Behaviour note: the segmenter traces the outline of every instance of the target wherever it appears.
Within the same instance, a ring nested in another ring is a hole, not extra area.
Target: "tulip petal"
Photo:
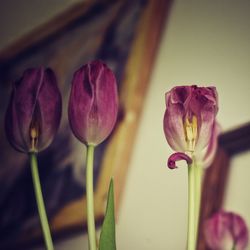
[[[192,159],[187,155],[183,153],[179,152],[172,154],[169,158],[167,164],[167,165],[170,169],[174,169],[177,168],[176,163],[176,161],[185,160],[189,166],[192,162]]]
[[[16,90],[17,88],[15,99],[15,107],[17,111],[19,125],[20,127],[20,131],[22,136],[27,142],[27,145],[29,145],[29,141],[28,141],[30,137],[30,126],[32,119],[33,112],[34,112],[38,94],[42,84],[43,76],[44,73],[42,68],[38,68],[40,69],[29,69],[24,72],[23,77],[16,85]]]
[[[56,77],[54,73],[51,69],[46,69],[44,72],[43,83],[39,91],[36,104],[39,109],[40,114],[39,115],[41,120],[40,123],[41,128],[40,129],[41,135],[39,136],[40,140],[38,142],[38,147],[39,151],[47,147],[52,141],[58,129],[60,122],[62,110],[62,100],[61,95],[59,89],[57,85],[57,81]]]
[[[173,104],[171,102],[171,95],[169,91],[166,95],[166,110],[164,116],[163,126],[165,134],[165,136],[171,148],[176,151],[182,151],[182,152],[186,151],[187,146],[186,143],[184,130],[183,121],[185,113],[185,111],[183,105],[179,103]]]
[[[212,249],[225,250],[232,249],[234,245],[236,250],[246,250],[248,243],[248,230],[244,221],[243,218],[236,214],[231,212],[220,211],[215,214],[205,222],[204,227],[204,233],[207,244]]]
[[[177,86],[172,89],[170,93],[169,91],[171,98],[170,96],[171,100],[170,100],[172,104],[176,104],[178,103],[184,105],[184,106],[189,103],[191,96],[192,87],[188,86]]]
[[[17,122],[18,120],[14,103],[15,93],[15,86],[12,91],[10,101],[6,112],[5,121],[5,130],[8,140],[13,147],[18,151],[22,152],[26,152],[28,151],[28,147],[27,143],[21,135],[20,130],[19,123]]]
[[[11,144],[18,150],[23,152],[27,152],[30,146],[30,126],[32,119],[32,115],[34,111],[38,94],[42,83],[43,73],[42,67],[38,69],[27,69],[24,73],[21,79],[15,82],[12,93],[9,106],[7,110],[6,119],[6,133]]]
[[[214,157],[215,156],[218,144],[218,137],[221,131],[221,129],[220,125],[216,122],[215,121],[212,131],[212,133],[209,144],[206,150],[205,151],[206,153],[203,159],[203,167],[208,167],[212,164]]]
[[[221,250],[232,249],[234,243],[232,238],[228,230],[227,229],[230,225],[230,224],[227,218],[223,212],[221,212],[216,214],[211,218],[209,220],[205,221],[204,228],[204,232],[206,241],[208,245],[211,249]]]
[[[198,136],[196,146],[196,151],[200,152],[205,148],[208,146],[211,136],[211,131],[212,131],[216,115],[218,110],[217,103],[217,93],[215,89],[216,88],[209,87],[211,88],[197,87],[194,86],[193,95],[192,93],[192,98],[189,105],[191,112],[197,117],[198,121]]]
[[[97,66],[98,74],[92,72],[91,75],[96,75],[95,84],[95,94],[94,103],[92,104],[91,111],[89,114],[89,118],[96,117],[96,124],[89,124],[90,132],[90,136],[93,142],[98,144],[102,142],[110,134],[113,129],[115,124],[118,111],[118,103],[117,86],[115,77],[111,70],[103,63],[100,69]],[[94,65],[100,65],[99,61],[95,62],[94,61]],[[95,67],[91,67],[95,70]],[[88,120],[91,121],[91,119]]]
[[[238,215],[234,214],[233,215],[233,220],[232,224],[233,224],[232,234],[234,239],[235,239],[236,245],[236,250],[243,250],[247,248],[249,240],[248,231],[247,227],[242,217]]]

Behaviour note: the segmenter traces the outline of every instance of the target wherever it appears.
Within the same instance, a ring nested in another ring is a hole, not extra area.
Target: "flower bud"
[[[76,71],[73,78],[68,110],[69,120],[71,128],[74,134],[79,140],[87,145],[97,145],[104,141],[109,135],[113,129],[117,118],[118,108],[118,97],[116,80],[113,73],[105,64],[100,61],[94,61],[89,63],[88,63]]]
[[[60,122],[62,110],[62,100],[60,92],[57,85],[57,81],[54,73],[51,69],[37,68],[33,68],[31,69],[27,69],[23,74],[22,78],[15,82],[14,84],[6,114],[5,121],[5,128],[7,137],[11,145],[17,150],[23,152],[37,152],[42,150],[49,146],[53,139],[58,129]]]
[[[213,250],[233,250],[231,249],[240,250],[246,250],[248,243],[248,230],[245,222],[242,217],[234,213],[230,212],[220,211],[215,214],[205,222],[204,227],[204,232],[206,241],[209,247]]]

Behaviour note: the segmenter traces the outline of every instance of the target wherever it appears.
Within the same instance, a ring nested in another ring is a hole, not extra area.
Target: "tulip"
[[[217,93],[215,87],[199,87],[195,86],[181,86],[175,87],[170,91],[166,93],[166,112],[165,110],[163,125],[166,139],[173,150],[177,151],[168,158],[168,167],[171,169],[177,168],[176,161],[185,160],[189,166],[188,171],[188,224],[187,247],[188,250],[195,250],[197,241],[201,192],[202,168],[210,165],[216,152],[217,142],[217,137],[220,130],[215,118],[218,111],[218,102]]]
[[[87,146],[86,173],[86,188],[87,210],[88,241],[90,250],[96,250],[96,237],[95,228],[94,207],[93,172],[94,151],[95,147],[105,140],[109,135],[113,129],[117,118],[118,108],[118,97],[116,80],[112,71],[103,63],[97,60],[86,64],[76,71],[73,78],[68,110],[69,122],[74,135]]]
[[[237,214],[230,212],[221,211],[216,213],[204,223],[204,232],[206,241],[208,246],[213,250],[246,250],[248,243],[248,230],[245,222],[243,218]]]
[[[174,89],[166,93],[166,109],[164,117],[164,130],[167,141],[173,150],[195,156],[196,162],[201,164],[205,167],[210,165],[213,159],[213,157],[216,151],[217,143],[217,139],[220,128],[215,119],[218,109],[217,93],[215,87],[180,86],[172,88]]]
[[[22,78],[15,82],[14,84],[6,114],[5,124],[6,134],[11,145],[17,150],[21,152],[37,152],[47,148],[52,141],[58,129],[61,117],[62,103],[61,95],[58,88],[55,75],[51,69],[37,68],[27,69],[23,74]]]
[[[46,212],[39,175],[37,159],[36,153],[48,147],[52,141],[58,129],[61,117],[62,109],[62,100],[60,92],[57,85],[57,81],[54,73],[51,69],[37,68],[32,68],[25,71],[21,79],[17,80],[14,84],[6,114],[5,127],[7,137],[11,145],[20,152],[29,153],[31,170],[35,196],[37,204],[40,221],[45,243],[47,250],[53,250],[53,244]]]
[[[103,63],[97,60],[86,64],[76,71],[73,78],[68,110],[70,126],[74,134],[79,140],[87,145],[97,145],[104,141],[109,135],[113,129],[116,121],[118,110],[118,101],[117,86],[115,77],[111,70]]]

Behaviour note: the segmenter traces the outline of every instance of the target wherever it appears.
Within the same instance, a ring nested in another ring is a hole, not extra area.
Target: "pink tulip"
[[[220,129],[218,124],[215,119],[218,109],[218,101],[216,87],[178,86],[172,89],[172,90],[166,93],[166,109],[164,117],[164,131],[167,140],[172,149],[178,152],[194,156],[198,164],[201,163],[205,167],[210,165],[213,159],[217,145],[217,139]]]
[[[246,225],[242,217],[234,213],[230,212],[221,211],[214,214],[209,220],[205,221],[204,228],[204,232],[206,241],[209,247],[213,250],[246,250],[248,243],[248,230]]]
[[[117,118],[118,108],[118,97],[116,80],[113,73],[105,64],[100,61],[93,61],[83,66],[78,70],[75,73],[73,78],[68,111],[70,125],[74,134],[79,140],[87,145],[97,145],[104,141],[109,135],[113,129]]]

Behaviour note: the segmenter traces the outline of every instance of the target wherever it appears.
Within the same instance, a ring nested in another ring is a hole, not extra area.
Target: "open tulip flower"
[[[218,111],[218,102],[217,93],[215,87],[198,87],[195,85],[191,86],[178,86],[166,93],[166,109],[163,122],[165,136],[171,148],[176,151],[169,157],[167,165],[171,169],[177,169],[176,162],[180,160],[185,160],[188,165],[188,219],[188,231],[187,250],[196,250],[196,244],[198,232],[201,190],[202,170],[205,167],[210,165],[216,152],[218,134],[220,130],[219,126],[216,121],[216,115]]]
[[[164,117],[164,131],[167,140],[172,149],[181,153],[173,155],[169,160],[167,165],[171,168],[177,167],[174,163],[178,160],[186,159],[187,156],[182,155],[185,153],[190,157],[195,157],[197,163],[205,167],[210,165],[216,150],[217,142],[217,137],[220,130],[218,124],[215,119],[218,109],[217,93],[215,87],[180,86],[172,88],[172,90],[166,93],[166,109]]]
[[[245,222],[243,218],[237,214],[230,212],[221,211],[216,213],[204,223],[204,232],[206,241],[208,246],[213,250],[243,250],[247,249],[248,241],[248,230]]]

